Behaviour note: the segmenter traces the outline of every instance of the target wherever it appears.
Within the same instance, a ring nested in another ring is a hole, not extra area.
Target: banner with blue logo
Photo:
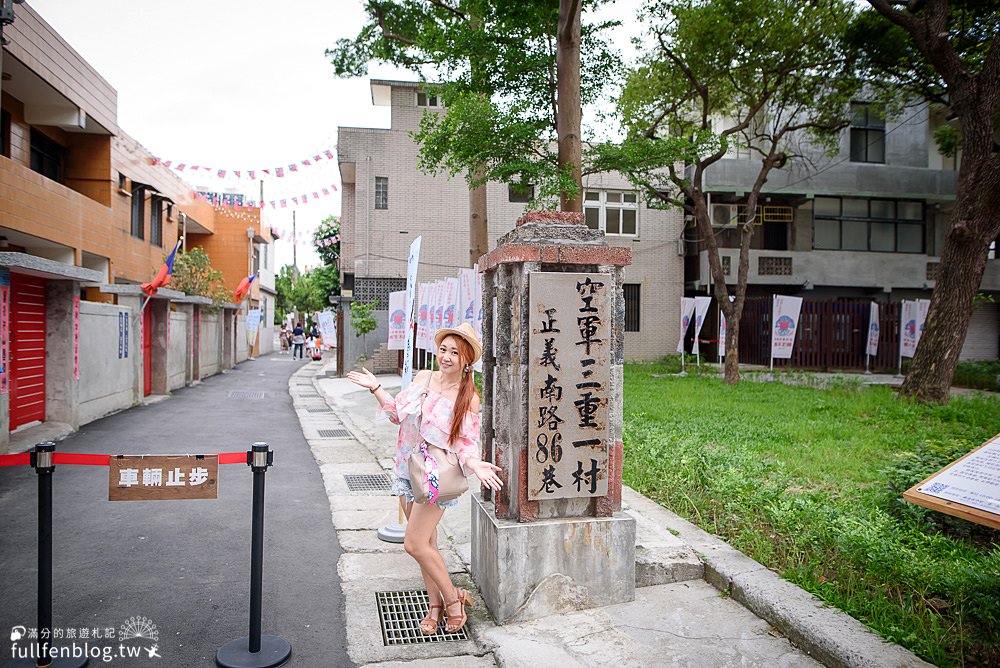
[[[801,306],[802,298],[789,296],[775,295],[773,299],[772,322],[772,334],[771,357],[777,359],[789,359],[792,354]]]
[[[913,357],[925,326],[926,317],[929,307],[929,300],[902,301],[901,308],[901,328],[900,353],[902,357]]]
[[[709,308],[712,298],[708,296],[698,296],[694,298],[695,302],[695,321],[694,340],[692,353],[696,355],[700,353],[699,339],[701,330]]]
[[[430,284],[423,283],[419,285],[418,292],[416,319],[417,324],[416,337],[416,348],[423,350],[428,350],[432,348],[432,342],[428,336],[429,313],[430,309],[429,301],[430,293]]]
[[[686,333],[692,321],[695,308],[695,301],[693,298],[681,297],[681,313],[679,339],[677,346],[677,353],[684,353],[684,343]]]
[[[387,348],[390,350],[403,350],[406,346],[406,338],[408,319],[405,313],[406,291],[391,292],[389,296],[388,319],[388,343]]]
[[[866,354],[872,357],[877,356],[880,331],[879,318],[879,308],[876,302],[870,303],[870,313]]]

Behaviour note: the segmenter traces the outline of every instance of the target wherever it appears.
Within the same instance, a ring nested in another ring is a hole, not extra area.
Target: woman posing
[[[487,487],[499,492],[502,483],[496,473],[501,468],[480,459],[480,400],[473,381],[472,365],[481,357],[482,348],[471,325],[463,324],[456,328],[443,328],[435,334],[439,372],[420,371],[409,386],[394,398],[385,391],[375,376],[366,370],[348,372],[348,379],[370,391],[393,423],[399,425],[393,494],[398,496],[407,519],[404,547],[420,566],[430,601],[428,615],[420,622],[421,631],[427,635],[435,634],[443,611],[447,619],[445,630],[450,633],[458,631],[467,621],[466,607],[474,602],[469,593],[453,585],[438,546],[437,527],[445,509],[458,504],[457,499],[425,504],[415,502],[408,471],[408,458],[425,442],[431,447],[442,448],[456,455],[464,473],[472,473]]]

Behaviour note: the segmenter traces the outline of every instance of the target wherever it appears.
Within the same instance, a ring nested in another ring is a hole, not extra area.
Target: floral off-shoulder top
[[[469,411],[464,416],[460,432],[455,442],[448,443],[454,402],[431,389],[425,384],[411,383],[408,387],[386,402],[380,410],[394,424],[400,425],[395,462],[395,475],[401,478],[409,478],[407,462],[410,454],[416,450],[422,441],[447,450],[456,454],[464,471],[467,457],[480,457],[480,414]],[[417,416],[422,412],[419,432],[417,429]]]

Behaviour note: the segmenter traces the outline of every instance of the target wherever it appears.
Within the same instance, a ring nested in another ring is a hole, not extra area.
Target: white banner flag
[[[913,358],[923,331],[930,300],[904,300],[901,305],[901,335],[900,344],[901,356]]]
[[[866,354],[872,357],[877,356],[880,330],[879,319],[879,308],[876,302],[870,303],[870,313]]]
[[[474,268],[474,302],[473,306],[474,312],[474,316],[473,327],[481,343],[483,339],[483,321],[484,317],[483,298],[483,283],[485,279],[485,274],[478,272],[478,268]],[[475,371],[483,373],[483,360],[481,357],[474,366]]]
[[[792,354],[801,306],[802,298],[778,295],[773,297],[772,322],[772,334],[771,357],[779,359],[789,359]]]
[[[428,306],[427,302],[428,296],[428,285],[424,283],[419,285],[418,292],[418,302],[416,316],[417,325],[416,344],[419,349],[427,350],[427,341],[426,337],[427,331],[427,322]]]
[[[457,320],[460,282],[458,278],[447,278],[445,281],[445,289],[444,312],[442,326],[448,328],[453,328],[459,324]]]
[[[720,308],[719,315],[720,319],[719,328],[719,355],[720,361],[725,355],[725,351],[727,331],[727,323],[725,315]]]
[[[695,301],[693,298],[681,297],[681,309],[680,332],[679,341],[677,345],[677,353],[684,353],[684,343],[686,333],[691,323],[695,307]]]
[[[406,291],[399,291],[389,293],[388,326],[388,342],[387,349],[392,350],[400,350],[404,349],[406,340],[406,331],[407,319],[405,313]]]
[[[478,280],[477,272],[473,269],[464,268],[460,270],[459,281],[459,296],[458,300],[459,308],[457,325],[463,322],[467,323],[475,329],[476,313],[475,309],[476,295],[476,283]]]
[[[332,311],[327,310],[318,313],[317,317],[318,327],[325,346],[332,347],[336,344],[336,330],[335,317]]]
[[[692,351],[695,355],[700,353],[699,338],[701,330],[711,302],[712,298],[708,296],[698,296],[694,298],[695,302],[695,323],[694,342]]]
[[[412,380],[413,364],[413,347],[414,321],[413,317],[417,275],[422,237],[417,237],[411,244],[408,255],[407,272],[407,279],[404,308],[405,312],[405,332],[404,357],[401,387],[405,389]]]
[[[256,340],[261,322],[261,309],[249,309],[246,319],[246,330],[248,342],[250,346],[253,346]]]
[[[443,325],[444,306],[446,286],[444,281],[437,281],[435,284],[433,319],[433,324],[430,330],[432,344],[432,348],[436,349],[433,345],[433,339],[435,334]]]

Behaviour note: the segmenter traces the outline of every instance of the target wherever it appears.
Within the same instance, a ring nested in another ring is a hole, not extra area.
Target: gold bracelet
[[[370,389],[370,393],[374,395],[382,386],[381,383],[374,388]]]

